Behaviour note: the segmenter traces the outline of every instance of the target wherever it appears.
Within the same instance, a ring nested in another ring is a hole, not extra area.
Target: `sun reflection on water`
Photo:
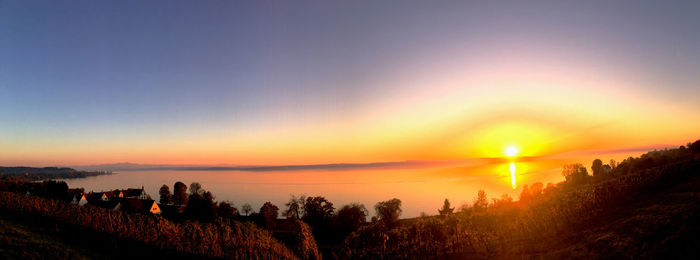
[[[515,163],[511,163],[510,166],[511,182],[513,190],[514,189],[516,188],[516,183],[515,174],[516,168]]]

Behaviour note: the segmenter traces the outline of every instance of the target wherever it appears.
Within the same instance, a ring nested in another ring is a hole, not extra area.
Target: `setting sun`
[[[508,146],[505,150],[505,155],[509,157],[513,157],[517,155],[519,153],[518,149],[514,146]]]

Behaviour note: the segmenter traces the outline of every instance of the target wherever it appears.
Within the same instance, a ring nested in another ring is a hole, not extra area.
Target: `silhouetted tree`
[[[474,212],[475,211],[484,211],[488,206],[488,199],[486,194],[484,190],[479,190],[477,194],[477,197],[473,205]]]
[[[548,194],[554,191],[555,187],[552,183],[547,183],[547,184],[544,190],[543,189],[543,193]]]
[[[269,202],[265,202],[260,209],[258,216],[258,225],[265,228],[269,230],[274,230],[279,210],[278,207]]]
[[[242,205],[242,209],[245,215],[248,216],[249,216],[249,215],[252,211],[252,206],[248,203],[246,203]]]
[[[375,206],[376,215],[378,219],[384,222],[387,227],[392,228],[398,223],[398,219],[402,212],[401,205],[401,200],[397,199],[398,198],[394,198],[388,201],[378,202]]]
[[[314,227],[314,223],[318,223],[330,220],[333,215],[334,209],[333,204],[321,196],[316,197],[307,197],[304,206],[304,214],[302,218],[307,223],[311,224],[312,228]]]
[[[688,149],[690,150],[692,154],[699,154],[700,152],[700,140],[698,140],[693,143],[688,145]]]
[[[612,169],[615,169],[617,167],[617,163],[614,159],[610,159],[609,164]]]
[[[492,206],[495,208],[499,208],[503,207],[510,206],[512,205],[513,199],[510,195],[503,193],[500,199],[495,199],[497,198],[492,199],[493,201]]]
[[[168,186],[164,184],[159,190],[160,198],[159,202],[162,204],[169,204],[172,202],[172,198],[173,196],[170,191]]]
[[[596,160],[593,160],[591,168],[592,170],[593,177],[599,178],[603,177],[603,165],[602,160],[598,159],[594,159]]]
[[[187,204],[187,198],[188,200],[187,193],[187,186],[183,183],[179,181],[174,184],[173,198],[173,202],[178,205],[183,205]]]
[[[335,209],[332,203],[321,196],[315,197],[307,197],[304,203],[302,220],[310,225],[315,236],[318,241],[327,241],[330,232],[329,228],[332,220],[333,213]]]
[[[368,214],[367,210],[363,204],[355,203],[350,203],[352,204],[342,206],[335,215],[333,225],[334,234],[335,234],[334,242],[338,243],[343,241],[349,234],[356,231],[366,222],[366,218]]]
[[[306,197],[303,195],[298,198],[292,195],[290,199],[285,205],[287,208],[283,213],[283,215],[287,218],[295,218],[299,219],[301,215],[303,210],[303,206],[305,202]]]
[[[519,197],[519,201],[524,203],[528,203],[530,199],[530,193],[528,185],[524,185],[520,195]]]
[[[444,203],[441,209],[438,209],[439,214],[442,216],[447,216],[453,213],[454,209],[454,207],[450,208],[451,205],[448,199],[446,198],[444,201]]]
[[[229,202],[219,202],[217,214],[220,217],[224,219],[231,219],[236,218],[234,217],[238,215],[238,210]]]
[[[209,222],[213,221],[216,215],[217,210],[213,195],[209,192],[203,192],[201,196],[199,193],[191,194],[189,197],[189,201],[185,210],[185,214],[189,219],[193,220],[197,220],[203,222]]]
[[[531,185],[529,190],[531,199],[532,198],[535,198],[541,196],[543,192],[543,187],[544,185],[540,182],[536,182]]]
[[[586,169],[582,164],[578,163],[576,164],[567,164],[563,166],[562,170],[562,174],[565,178],[567,182],[575,184],[579,184],[585,182],[586,180],[589,176]]]
[[[203,195],[204,191],[200,183],[196,182],[194,182],[190,184],[190,189],[189,187],[190,193],[190,195],[196,194]]]

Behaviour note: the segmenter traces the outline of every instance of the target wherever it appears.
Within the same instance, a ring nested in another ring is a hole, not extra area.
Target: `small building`
[[[147,214],[153,214],[160,215],[161,211],[160,207],[158,205],[154,200],[133,198],[126,198],[121,201],[121,205],[117,209],[127,212]]]
[[[122,191],[124,193],[122,193],[123,198],[135,198],[139,199],[144,200],[150,199],[150,196],[147,195],[143,186],[142,187],[141,189],[134,189],[130,188]]]
[[[80,206],[83,206],[87,204],[88,203],[85,193],[80,193],[74,195],[71,201],[72,204],[76,204]]]
[[[82,188],[80,189],[68,189],[67,192],[68,195],[67,198],[72,204],[76,204],[80,206],[83,206],[87,204],[87,195]]]
[[[87,198],[88,202],[99,201],[109,201],[109,197],[103,192],[92,193],[92,192],[88,194]]]
[[[110,200],[114,199],[118,199],[123,198],[123,192],[119,190],[114,190],[116,191],[103,192],[108,199]]]

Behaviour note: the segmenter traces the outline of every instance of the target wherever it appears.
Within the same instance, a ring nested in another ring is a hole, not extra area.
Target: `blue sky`
[[[697,114],[700,106],[700,1],[589,1],[582,3],[559,1],[423,2],[386,1],[382,2],[186,1],[0,1],[0,9],[0,144],[23,152],[2,154],[8,162],[55,162],[65,159],[53,152],[22,160],[30,149],[56,150],[73,143],[83,148],[67,151],[68,155],[81,158],[94,152],[88,147],[98,147],[105,160],[130,160],[129,151],[116,143],[132,142],[167,148],[174,143],[184,147],[183,139],[195,142],[210,136],[258,142],[243,135],[247,132],[273,132],[298,123],[318,128],[364,123],[369,118],[391,118],[416,103],[427,102],[426,94],[435,86],[411,82],[435,82],[477,69],[487,62],[541,63],[553,68],[563,64],[610,82],[624,82],[632,87],[614,92],[623,99],[627,91]],[[244,151],[230,151],[218,160],[235,157]],[[282,134],[281,140],[300,138],[296,134]],[[386,106],[399,110],[379,113]],[[358,134],[356,138],[381,139]],[[604,87],[594,89],[605,95]],[[215,154],[217,149],[201,148]],[[109,156],[105,150],[118,151]]]

